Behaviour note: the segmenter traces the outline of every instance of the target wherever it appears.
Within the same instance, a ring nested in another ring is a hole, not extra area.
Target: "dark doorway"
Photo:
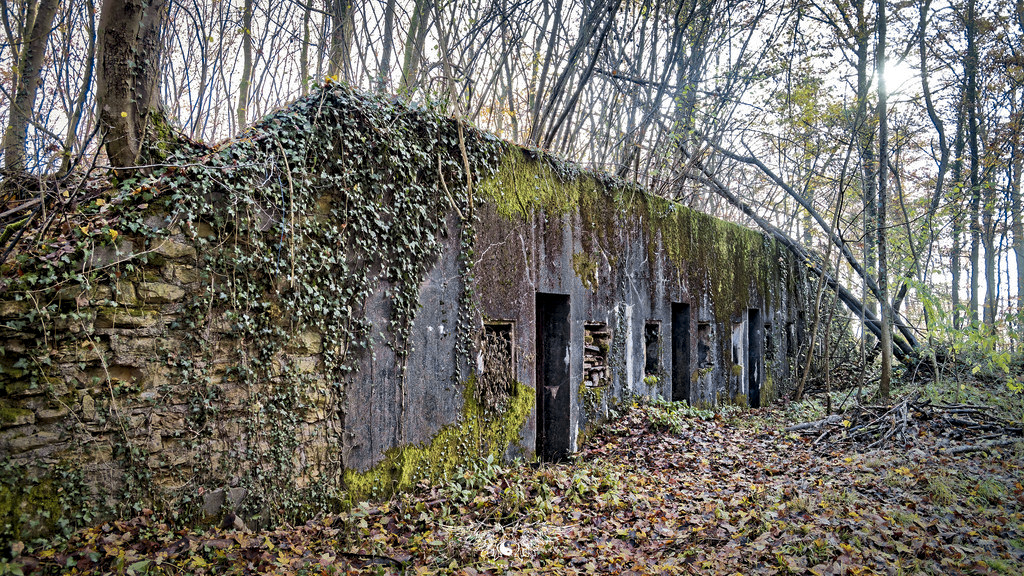
[[[761,384],[763,377],[763,364],[764,330],[759,309],[749,309],[748,314],[747,362],[748,388],[748,403],[751,408],[760,408]]]
[[[682,303],[672,303],[672,310],[672,400],[690,402],[691,385],[690,348],[690,305]]]
[[[535,453],[543,461],[555,462],[568,457],[570,450],[569,434],[570,424],[570,401],[571,387],[569,383],[570,301],[567,295],[536,293],[536,394],[537,424]]]

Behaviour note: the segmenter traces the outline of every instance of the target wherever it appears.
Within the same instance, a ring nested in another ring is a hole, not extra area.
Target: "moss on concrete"
[[[664,252],[679,272],[687,275],[688,284],[692,289],[703,285],[710,293],[716,320],[724,322],[747,307],[751,299],[751,291],[755,290],[767,301],[772,295],[769,275],[777,250],[760,233],[695,211],[672,201],[649,195],[643,195],[643,203],[638,207],[650,223],[651,241],[647,245],[653,259],[658,235]]]
[[[554,171],[548,163],[527,158],[523,150],[514,147],[505,155],[494,174],[480,183],[479,190],[481,196],[492,201],[500,215],[510,220],[527,220],[537,208],[549,216],[563,216],[580,206],[581,198],[594,197],[598,192],[600,184],[591,176],[583,175],[569,179],[564,179]]]
[[[747,394],[740,393],[735,395],[732,399],[732,404],[740,407],[744,409],[749,408],[749,399]]]
[[[452,477],[461,466],[489,455],[500,457],[512,446],[518,443],[521,430],[533,408],[535,401],[534,389],[518,382],[505,404],[496,410],[487,410],[476,402],[474,394],[475,377],[465,382],[463,391],[464,405],[463,415],[457,423],[442,427],[429,443],[394,448],[386,452],[384,460],[366,472],[344,470],[344,484],[351,502],[367,498],[384,498],[398,491],[409,489],[424,480],[434,481]]]
[[[775,379],[774,378],[770,371],[765,371],[767,372],[765,380],[759,390],[760,396],[760,407],[768,406],[772,401],[776,399]]]
[[[61,517],[62,509],[56,486],[51,478],[37,479],[29,477],[23,469],[4,464],[2,470],[5,477],[0,484],[0,542],[16,539],[25,539],[51,533],[56,523]]]
[[[749,306],[753,292],[759,293],[766,303],[773,298],[780,301],[781,293],[770,288],[775,279],[770,276],[780,254],[779,248],[756,231],[697,212],[673,201],[648,194],[634,187],[610,185],[589,174],[579,173],[566,179],[553,169],[549,161],[528,158],[524,151],[514,148],[507,152],[495,174],[480,183],[481,196],[490,200],[499,214],[509,220],[525,221],[539,210],[549,217],[559,217],[572,212],[580,214],[582,251],[573,255],[574,271],[587,288],[596,260],[591,256],[598,248],[611,253],[613,234],[622,227],[637,225],[646,233],[649,261],[653,264],[659,260],[659,246],[690,290],[706,289],[710,294],[716,320],[723,323]]]
[[[598,264],[588,253],[574,253],[572,257],[574,271],[584,286],[591,290],[596,290],[598,283]]]

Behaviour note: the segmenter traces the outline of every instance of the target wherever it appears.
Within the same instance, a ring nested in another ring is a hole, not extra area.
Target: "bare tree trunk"
[[[967,56],[965,62],[967,87],[966,100],[968,117],[967,134],[970,157],[969,177],[971,202],[970,203],[971,270],[970,303],[969,317],[972,326],[976,325],[980,298],[980,252],[981,234],[980,211],[981,206],[980,157],[978,137],[979,126],[977,77],[978,71],[978,51],[976,43],[977,29],[976,0],[968,0],[965,26],[967,38]]]
[[[105,0],[100,19],[100,62],[97,78],[97,103],[108,156],[112,165],[121,168],[131,167],[137,164],[143,152],[145,136],[151,113],[159,104],[158,75],[161,52],[160,33],[168,6],[167,0]]]
[[[855,0],[854,4],[856,24],[850,27],[856,43],[857,103],[856,130],[861,160],[860,164],[864,213],[864,266],[870,276],[877,274],[877,259],[876,248],[877,210],[876,169],[878,165],[874,150],[874,128],[868,120],[868,97],[871,83],[868,74],[868,67],[871,60],[869,47],[871,38],[871,32],[865,0]],[[877,312],[877,305],[869,300],[866,304],[872,312]]]
[[[331,21],[330,52],[328,70],[328,76],[334,76],[351,80],[351,49],[355,28],[355,0],[331,0]]]
[[[302,97],[308,94],[310,80],[309,61],[310,32],[311,6],[307,4],[303,8],[302,28],[303,32],[299,58],[299,71],[301,91]]]
[[[608,34],[614,25],[616,16],[623,0],[613,0],[607,9],[607,20],[594,48],[591,59],[570,99],[564,106],[556,121],[550,127],[544,141],[544,147],[549,148],[568,117],[575,108],[580,96],[593,74],[596,63]]]
[[[564,67],[558,75],[549,95],[539,94],[538,96],[544,104],[542,113],[535,119],[530,137],[532,145],[540,145],[542,141],[550,141],[555,138],[549,127],[549,119],[553,118],[563,97],[568,89],[571,78],[577,74],[577,66],[584,53],[599,29],[603,13],[610,7],[609,2],[613,2],[615,12],[622,0],[598,0],[581,19],[579,34],[566,60]],[[600,51],[600,43],[595,50]]]
[[[542,109],[546,94],[546,86],[549,75],[549,71],[554,51],[559,42],[559,30],[561,26],[563,0],[556,0],[556,5],[552,13],[555,20],[551,31],[544,60],[537,83],[537,90],[533,97],[530,119],[530,131],[528,136],[535,145],[540,139]],[[542,29],[541,34],[547,31]],[[547,17],[544,26],[547,22]]]
[[[963,220],[961,210],[954,210],[952,217],[951,279],[952,285],[951,302],[953,310],[953,327],[958,330],[962,325],[961,311],[962,305],[960,297],[960,285],[962,278],[962,268],[961,264]],[[958,115],[957,131],[954,143],[953,180],[955,189],[963,190],[963,158],[966,145],[965,131],[966,113],[966,104],[965,99],[961,97]],[[962,199],[958,193],[954,200],[958,203],[962,203]]]
[[[424,45],[430,22],[430,14],[432,10],[432,0],[415,0],[414,7],[409,26],[404,53],[402,72],[399,81],[399,94],[408,96],[418,84],[419,67],[423,56]]]
[[[950,151],[943,123],[936,110],[929,83],[929,72],[926,53],[926,31],[931,0],[925,0],[921,5],[919,12],[919,34],[918,38],[919,68],[921,79],[921,85],[926,111],[935,130],[940,152],[938,164],[938,171],[931,199],[926,217],[926,227],[927,237],[922,241],[928,243],[928,256],[923,264],[918,258],[914,264],[915,269],[921,272],[921,281],[926,281],[925,275],[931,260],[931,256],[935,242],[935,236],[934,217],[941,203],[945,182],[946,175],[949,165]],[[928,328],[931,319],[925,310],[925,321]],[[904,282],[903,289],[907,286]]]
[[[378,73],[377,92],[384,93],[387,89],[390,73],[392,52],[394,51],[394,35],[395,0],[387,0],[384,14],[383,51]]]
[[[251,32],[253,13],[253,0],[244,0],[242,18],[242,45],[243,59],[241,77],[238,90],[238,102],[236,110],[237,132],[243,132],[247,125],[247,114],[249,99],[249,91],[253,72],[252,51],[253,45]]]
[[[1012,160],[1009,166],[1009,190],[1011,217],[1012,244],[1016,263],[1016,295],[1017,301],[1015,325],[1018,333],[1024,331],[1024,316],[1021,312],[1024,301],[1024,218],[1021,207],[1021,191],[1022,169],[1024,165],[1020,143],[1019,127],[1014,133],[1012,141]],[[1011,100],[1011,114],[1020,123],[1020,112],[1017,102],[1018,91],[1014,88]],[[1024,0],[1019,4],[1024,7]]]
[[[23,171],[26,167],[25,158],[28,126],[31,120],[38,90],[42,80],[41,75],[47,43],[59,4],[59,0],[40,0],[39,4],[30,3],[27,11],[26,22],[21,40],[21,48],[14,80],[14,93],[9,113],[9,122],[2,141],[2,150],[5,160],[5,168],[14,171]]]
[[[879,389],[879,394],[883,402],[888,402],[890,395],[892,364],[891,310],[888,297],[888,254],[886,221],[887,199],[887,168],[888,148],[887,93],[885,77],[886,61],[886,0],[878,0],[876,57],[879,136],[879,147],[877,232],[878,252],[878,280],[881,311],[880,343],[881,349],[881,371]]]
[[[701,181],[707,183],[716,194],[737,208],[762,229],[778,241],[797,258],[798,262],[808,268],[813,274],[823,277],[828,287],[836,292],[838,297],[849,310],[862,317],[865,328],[877,337],[881,338],[881,321],[848,289],[840,283],[839,278],[834,277],[825,270],[818,258],[811,256],[805,247],[759,215],[751,206],[740,199],[710,170],[705,167],[698,159],[694,159],[693,164],[701,173],[703,177]],[[908,363],[917,360],[916,341],[911,338],[913,334],[907,327],[901,326],[900,332],[909,339],[893,338],[892,342],[903,362]],[[687,156],[687,151],[681,150],[682,155]]]
[[[986,182],[983,186],[982,235],[982,241],[984,252],[984,269],[986,290],[983,305],[983,321],[990,331],[989,334],[994,333],[998,306],[999,290],[997,284],[997,259],[995,215],[996,203],[995,186]]]
[[[78,141],[78,131],[85,112],[85,105],[92,83],[95,62],[96,46],[96,38],[95,9],[93,0],[87,0],[87,12],[89,24],[89,33],[86,57],[86,69],[84,73],[69,122],[64,145],[63,158],[59,174],[65,174],[70,170],[72,158],[75,154],[75,148]]]

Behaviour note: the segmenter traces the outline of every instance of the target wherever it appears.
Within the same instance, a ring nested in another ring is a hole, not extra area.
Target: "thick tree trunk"
[[[101,32],[97,81],[97,102],[106,151],[112,165],[119,168],[135,167],[144,152],[145,139],[151,111],[159,105],[158,75],[161,53],[160,35],[168,5],[167,0],[104,0],[99,27]]]
[[[10,106],[8,125],[2,140],[2,150],[5,160],[5,169],[15,171],[23,171],[26,167],[25,157],[28,128],[31,120],[39,87],[41,82],[41,75],[47,43],[59,4],[59,0],[40,0],[39,4],[29,4],[15,77],[14,96]]]

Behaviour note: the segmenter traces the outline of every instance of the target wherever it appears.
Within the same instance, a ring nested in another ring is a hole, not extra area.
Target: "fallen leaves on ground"
[[[912,448],[859,453],[839,451],[815,454],[809,439],[784,431],[777,412],[764,410],[729,418],[677,414],[671,432],[656,429],[657,411],[672,407],[641,405],[595,434],[573,461],[558,465],[494,467],[384,502],[358,504],[350,512],[271,531],[171,531],[151,515],[107,524],[80,533],[64,546],[17,559],[28,569],[53,573],[198,574],[495,574],[508,573],[569,574],[803,574],[826,575],[913,574],[1024,574],[1024,449],[1018,444],[983,454],[947,454],[919,437]]]

